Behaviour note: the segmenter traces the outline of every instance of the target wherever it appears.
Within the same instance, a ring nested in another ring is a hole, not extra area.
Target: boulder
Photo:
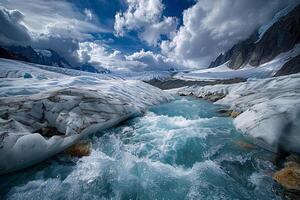
[[[276,172],[273,177],[274,179],[275,180],[286,189],[289,190],[296,190],[300,191],[300,164],[295,162],[287,162],[284,168]]]
[[[81,141],[79,142],[65,150],[64,153],[69,155],[72,156],[77,157],[81,157],[90,155],[91,151],[91,143],[88,141]]]

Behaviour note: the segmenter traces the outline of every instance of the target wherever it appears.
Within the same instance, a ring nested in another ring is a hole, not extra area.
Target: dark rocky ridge
[[[49,56],[45,56],[41,53],[38,51],[37,51],[30,46],[22,47],[24,46],[11,46],[9,47],[5,47],[6,50],[12,53],[20,55],[28,60],[25,60],[32,63],[33,63],[45,65],[54,66],[65,68],[71,68],[71,65],[63,58],[54,51],[50,49],[47,49],[48,52],[50,52],[50,54]]]
[[[42,50],[38,50],[34,49],[30,46],[7,46],[5,47],[0,47],[0,58],[4,58],[8,59],[19,60],[37,64],[52,66],[63,68],[67,68],[72,69],[84,71],[95,73],[102,73],[104,74],[111,73],[107,68],[101,67],[100,66],[96,67],[88,63],[83,64],[79,64],[75,66],[71,65],[66,59],[62,57],[56,52],[50,49]]]
[[[223,80],[207,81],[197,81],[185,80],[170,78],[172,79],[162,80],[154,79],[147,81],[143,81],[151,85],[159,88],[164,90],[178,88],[186,86],[199,85],[203,86],[207,85],[224,84],[231,84],[235,83],[244,82],[247,80],[242,78],[227,79]]]
[[[271,60],[281,53],[288,51],[293,48],[296,44],[300,42],[300,4],[291,11],[291,12],[286,15],[282,17],[276,22],[266,31],[261,39],[257,43],[258,37],[257,31],[254,33],[247,39],[238,43],[226,52],[218,56],[215,61],[211,62],[210,67],[215,67],[223,64],[228,61],[228,67],[234,69],[238,69],[243,67],[248,63],[253,66],[257,66],[267,62]]]
[[[300,71],[300,55],[297,56],[293,58],[283,65],[281,69],[274,75],[276,76],[281,76],[290,74],[299,73]]]
[[[19,54],[14,53],[9,51],[4,48],[0,47],[0,57],[3,58],[8,59],[19,60],[29,62],[29,60],[25,57]]]

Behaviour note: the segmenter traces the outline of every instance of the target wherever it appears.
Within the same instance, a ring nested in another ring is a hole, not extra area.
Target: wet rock
[[[47,137],[51,137],[55,135],[63,135],[65,134],[60,132],[56,129],[58,128],[52,127],[43,127],[42,129],[37,132],[40,133],[42,136]]]
[[[225,110],[219,110],[218,113],[220,113],[220,114],[228,116],[232,118],[235,118],[243,112],[238,111],[230,110],[223,109]]]
[[[242,113],[237,111],[233,111],[230,113],[230,117],[235,118]]]
[[[64,151],[66,155],[67,154],[71,156],[77,157],[81,157],[90,155],[91,151],[91,143],[88,141],[81,141],[76,144],[70,147]]]
[[[203,98],[210,101],[215,102],[225,97],[225,95],[221,93],[209,93],[205,95],[204,94]]]
[[[220,110],[218,110],[218,113],[221,114],[226,114],[226,116],[229,110],[223,109]]]
[[[253,149],[256,147],[254,145],[245,141],[241,140],[237,140],[236,142],[235,140],[235,144],[240,147],[244,149]]]
[[[300,164],[295,162],[287,162],[286,164],[285,162],[285,167],[282,169],[276,172],[273,177],[274,179],[275,180],[286,189],[289,190],[295,190],[300,191]]]

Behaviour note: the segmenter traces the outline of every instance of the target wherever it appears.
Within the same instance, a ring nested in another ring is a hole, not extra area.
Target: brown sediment
[[[232,118],[235,118],[243,112],[239,111],[231,110],[221,109],[223,110],[219,110],[218,113],[226,115]]]
[[[236,139],[235,144],[244,149],[253,149],[256,147],[254,145],[243,140],[237,140]]]
[[[72,156],[77,157],[81,157],[90,155],[91,151],[91,143],[88,141],[81,141],[79,142],[65,150],[64,153],[69,155]]]

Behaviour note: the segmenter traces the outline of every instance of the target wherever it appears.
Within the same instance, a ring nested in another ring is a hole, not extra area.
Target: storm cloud
[[[30,42],[31,38],[27,28],[25,26],[22,22],[24,18],[24,14],[17,10],[9,10],[3,7],[0,7],[0,27],[2,27],[0,30],[0,42],[7,45],[10,44],[25,44]]]
[[[193,6],[183,12],[183,24],[172,39],[168,41],[163,41],[161,45],[162,52],[167,56],[175,59],[181,64],[188,67],[196,68],[207,67],[210,61],[211,61],[219,54],[227,50],[237,42],[246,38],[255,31],[258,27],[272,19],[274,14],[288,5],[292,5],[297,3],[300,1],[292,0],[283,1],[279,0],[250,0],[219,0],[215,1],[207,0],[200,0]]]

